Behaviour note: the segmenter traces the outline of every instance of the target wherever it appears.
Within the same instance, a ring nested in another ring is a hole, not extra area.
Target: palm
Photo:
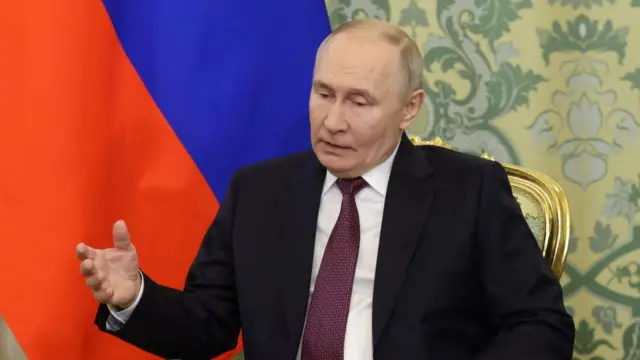
[[[106,249],[96,249],[80,242],[76,247],[76,255],[81,262],[81,274],[86,278],[85,282],[92,291],[95,298],[102,303],[124,308],[128,307],[136,298],[141,286],[141,278],[138,273],[138,259],[135,247],[131,243],[129,234],[124,221],[118,220],[113,227],[113,239],[114,247]]]
[[[104,272],[106,284],[113,289],[113,296],[110,303],[118,306],[125,305],[138,295],[137,294],[138,262],[137,254],[134,248],[125,250],[114,248],[110,248],[97,251],[95,262],[97,270]]]

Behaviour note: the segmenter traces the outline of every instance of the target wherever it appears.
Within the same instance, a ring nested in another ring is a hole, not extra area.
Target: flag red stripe
[[[96,247],[108,247],[111,243],[111,224],[121,217],[128,222],[133,241],[141,255],[141,265],[157,282],[182,288],[185,274],[206,229],[218,208],[216,198],[150,96],[121,48],[106,12],[99,0],[61,0],[54,2],[22,0],[4,2],[0,16],[0,54],[0,158],[0,310],[31,360],[62,358],[66,360],[147,359],[154,358],[108,335],[100,333],[92,323],[97,305],[79,274],[79,264],[74,255],[75,244],[82,240]]]

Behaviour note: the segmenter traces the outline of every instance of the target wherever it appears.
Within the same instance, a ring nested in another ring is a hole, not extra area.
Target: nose
[[[348,128],[347,124],[342,107],[342,106],[339,102],[335,102],[331,107],[324,122],[325,128],[330,132],[334,133],[344,131]]]

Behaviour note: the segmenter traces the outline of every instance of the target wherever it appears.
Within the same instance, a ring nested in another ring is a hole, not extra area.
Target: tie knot
[[[354,196],[367,185],[367,182],[361,177],[350,179],[338,179],[337,184],[343,195],[344,196]]]

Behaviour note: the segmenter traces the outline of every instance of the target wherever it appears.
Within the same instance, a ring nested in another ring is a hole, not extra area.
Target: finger
[[[96,276],[94,274],[93,276],[89,276],[85,281],[90,289],[94,291],[98,291],[102,289],[102,285],[103,281]]]
[[[93,275],[96,270],[95,264],[93,260],[91,259],[86,259],[81,262],[80,267],[81,274],[86,277],[89,276]]]
[[[128,250],[132,249],[132,245],[130,240],[130,236],[125,222],[123,220],[119,220],[114,223],[113,230],[113,235],[114,247],[121,250]]]
[[[88,287],[95,291],[105,290],[108,286],[109,285],[107,281],[105,281],[106,277],[104,272],[100,271],[98,271],[93,275],[86,278],[86,283]]]
[[[112,287],[108,287],[105,289],[100,291],[94,292],[94,297],[98,302],[108,304],[110,303],[113,297],[114,293],[114,291]]]
[[[95,258],[97,254],[97,250],[83,243],[79,243],[76,247],[76,255],[79,260],[91,259],[95,259]]]

